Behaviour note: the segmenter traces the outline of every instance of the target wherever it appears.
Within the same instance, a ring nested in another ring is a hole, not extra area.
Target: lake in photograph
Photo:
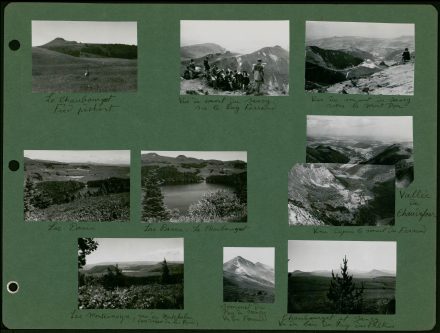
[[[169,185],[161,186],[161,190],[164,197],[164,202],[166,206],[170,209],[178,209],[182,213],[187,213],[190,205],[195,203],[200,200],[201,200],[204,195],[210,192],[214,192],[218,190],[225,190],[233,193],[233,189],[231,187],[219,184],[207,183],[203,182],[199,183],[176,185]]]

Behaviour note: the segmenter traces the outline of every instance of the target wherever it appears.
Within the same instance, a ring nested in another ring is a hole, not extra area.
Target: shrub
[[[236,219],[236,221],[240,221],[245,214],[246,216],[246,205],[241,202],[235,194],[224,190],[218,190],[218,191],[205,194],[203,198],[198,202],[189,207],[189,217],[194,221],[222,221]]]

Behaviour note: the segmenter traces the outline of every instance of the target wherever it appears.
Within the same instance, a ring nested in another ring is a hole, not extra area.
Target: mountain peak
[[[59,37],[58,37],[43,45],[44,46],[56,46],[68,44],[70,45],[75,44],[79,44],[75,41],[68,41],[63,38]]]

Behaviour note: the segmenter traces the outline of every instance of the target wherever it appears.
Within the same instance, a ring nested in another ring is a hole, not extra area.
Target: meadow
[[[39,47],[32,47],[32,92],[39,92],[114,92],[118,91],[135,92],[137,89],[137,59],[108,58],[92,57],[77,57],[59,52]],[[84,74],[88,72],[87,76]]]
[[[331,277],[321,276],[289,276],[288,281],[288,313],[322,313],[320,314],[332,313],[331,307],[326,296],[329,288]],[[352,278],[357,286],[364,284],[364,291],[363,296],[364,300],[362,314],[395,314],[395,277],[387,276],[381,277],[367,278]]]

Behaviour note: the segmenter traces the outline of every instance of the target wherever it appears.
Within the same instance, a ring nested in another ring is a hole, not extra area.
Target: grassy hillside
[[[100,92],[123,91],[137,91],[137,59],[125,59],[106,57],[78,57],[40,47],[32,47],[32,92]],[[85,76],[86,69],[90,75]]]
[[[240,281],[234,278],[231,274],[227,274],[227,272],[223,272],[223,302],[239,302],[262,303],[273,303],[275,299],[275,292],[274,288],[273,288],[259,284],[252,284],[247,281]]]

